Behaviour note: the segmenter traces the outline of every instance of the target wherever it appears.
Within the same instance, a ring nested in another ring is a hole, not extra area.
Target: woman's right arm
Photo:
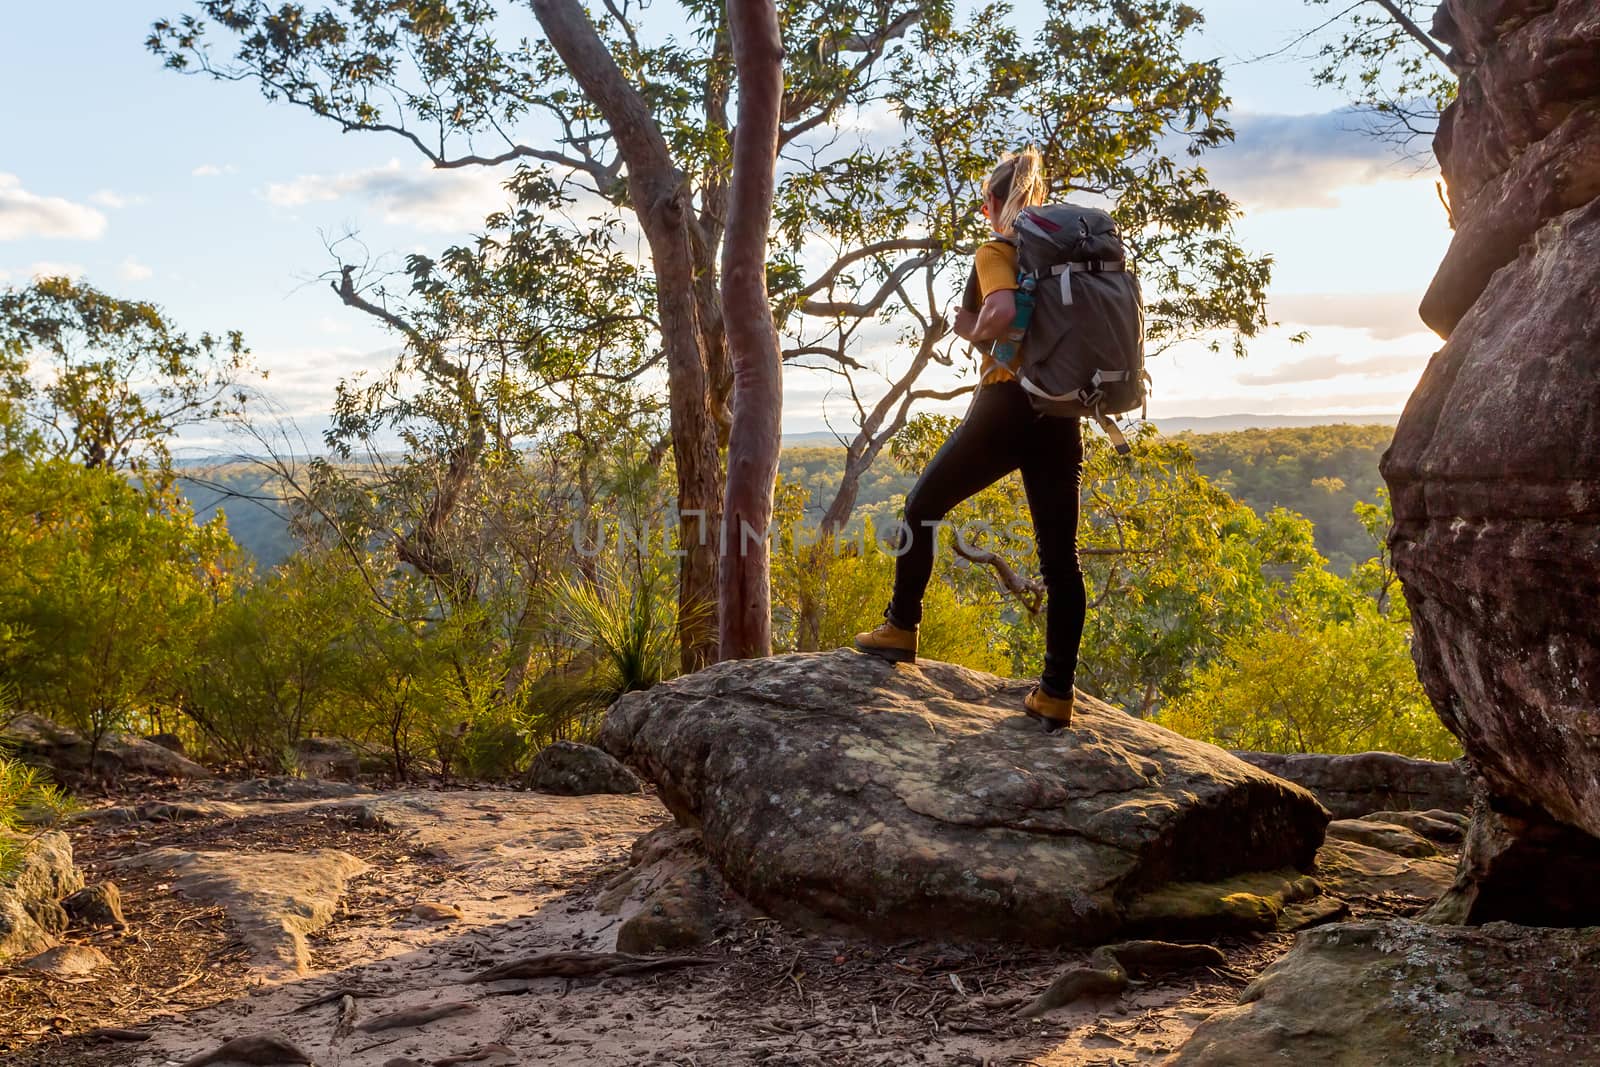
[[[997,339],[1010,328],[1016,316],[1015,290],[1007,288],[994,290],[985,300],[979,313],[975,318],[970,335],[965,335],[969,341],[982,342]]]

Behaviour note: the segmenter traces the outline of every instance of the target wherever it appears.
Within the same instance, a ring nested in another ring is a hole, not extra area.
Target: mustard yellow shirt
[[[993,292],[1016,289],[1016,247],[1003,240],[992,240],[978,248],[975,257],[975,269],[978,285],[980,304]],[[983,359],[981,384],[1015,379],[1014,373],[986,353]]]

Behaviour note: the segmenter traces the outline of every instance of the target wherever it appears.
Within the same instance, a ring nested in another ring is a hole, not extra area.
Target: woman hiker
[[[1076,545],[1083,452],[1079,419],[1037,414],[1010,368],[986,353],[980,383],[967,414],[924,471],[906,499],[893,591],[882,626],[854,638],[857,649],[896,662],[914,662],[924,593],[931,576],[938,525],[954,507],[1019,468],[1034,526],[1040,568],[1047,591],[1046,651],[1043,675],[1025,700],[1026,711],[1052,732],[1069,724],[1073,706],[1073,685],[1086,611],[1086,593]],[[1015,221],[1024,208],[1043,203],[1047,188],[1039,152],[1032,148],[1003,158],[984,185],[982,209],[995,235],[975,252],[975,288],[970,282],[954,327],[957,335],[984,347],[1010,329],[1015,315],[1016,264]]]

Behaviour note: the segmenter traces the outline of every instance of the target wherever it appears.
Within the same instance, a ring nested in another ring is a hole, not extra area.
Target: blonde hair
[[[983,188],[985,200],[993,193],[1000,201],[1001,205],[997,218],[990,219],[995,232],[1008,236],[1014,233],[1015,221],[1024,208],[1044,203],[1048,190],[1041,154],[1031,145],[1020,152],[1005,155],[985,182]]]

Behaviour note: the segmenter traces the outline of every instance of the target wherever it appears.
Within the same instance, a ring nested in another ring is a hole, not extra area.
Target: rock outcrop
[[[605,794],[630,794],[641,792],[641,784],[635,775],[608,753],[592,746],[561,740],[546,746],[533,758],[527,777],[528,787],[538,792],[570,796]]]
[[[1451,886],[1425,917],[1441,923],[1479,923],[1503,919],[1541,926],[1568,926],[1593,924],[1596,913],[1594,887],[1600,883],[1600,839],[1530,812],[1520,816],[1497,808],[1504,804],[1480,796]]]
[[[69,917],[59,902],[84,887],[83,873],[75,866],[70,839],[62,832],[47,832],[33,838],[19,865],[7,883],[0,886],[0,964],[14,957],[41,952],[55,946],[59,935],[66,929]]]
[[[1461,763],[1421,760],[1386,752],[1369,752],[1352,754],[1278,753],[1236,751],[1232,754],[1253,765],[1307,788],[1339,819],[1358,818],[1376,811],[1444,810],[1465,812],[1470,809],[1473,796],[1471,778]]]
[[[89,770],[91,748],[90,741],[72,730],[46,719],[31,715],[19,715],[0,726],[0,740],[25,762],[49,769],[60,780],[84,774]],[[130,776],[188,779],[208,778],[211,774],[204,767],[159,744],[134,736],[110,734],[103,738],[95,759],[97,773],[115,777]]]
[[[688,950],[709,943],[742,915],[742,910],[707,857],[698,831],[668,824],[640,837],[632,846],[629,870],[609,884],[599,906],[603,912],[617,914],[621,920],[615,942],[618,952],[637,954]]]
[[[253,852],[187,851],[162,847],[119,861],[121,867],[154,868],[173,873],[172,889],[188,899],[221,905],[242,940],[254,950],[256,968],[268,979],[285,979],[306,974],[310,955],[305,937],[330,923],[351,879],[369,870],[366,862],[337,849],[316,849],[303,852]]]
[[[113,882],[103,881],[78,890],[60,900],[63,909],[72,923],[92,928],[107,927],[124,930],[129,926],[122,910],[120,889]]]
[[[1572,980],[1600,959],[1600,931],[1533,929],[1497,923],[1481,927],[1441,927],[1403,920],[1329,925],[1301,934],[1294,948],[1246,988],[1237,1007],[1224,1010],[1200,1026],[1171,1062],[1176,1067],[1221,1067],[1273,1063],[1373,1065],[1454,1064],[1567,1064],[1600,1062],[1600,1006],[1591,984]]]
[[[1217,882],[1240,873],[1311,866],[1329,815],[1308,792],[1226,754],[1084,697],[1069,729],[1048,736],[1021,712],[1027,684],[931,661],[898,668],[851,650],[725,663],[620,699],[608,713],[601,740],[608,750],[642,770],[680,821],[701,830],[707,853],[734,890],[780,919],[883,938],[909,936],[1022,940],[1039,943],[1096,943],[1115,935],[1140,896],[1175,882]]]
[[[354,781],[361,773],[361,755],[352,743],[336,738],[310,737],[298,739],[294,746],[294,758],[297,769],[308,778],[350,782]]]
[[[1418,672],[1433,703],[1497,798],[1600,836],[1600,569],[1600,300],[1600,29],[1600,9],[1590,0],[1447,0],[1434,26],[1465,64],[1458,99],[1443,117],[1434,145],[1450,192],[1456,235],[1422,306],[1423,318],[1449,340],[1432,359],[1405,410],[1382,468],[1394,502],[1393,555],[1413,615]]]

